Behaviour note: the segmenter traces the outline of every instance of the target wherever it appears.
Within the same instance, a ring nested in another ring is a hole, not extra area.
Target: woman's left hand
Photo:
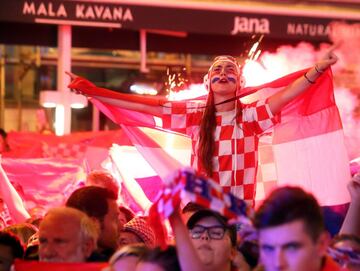
[[[338,61],[338,57],[337,56],[334,52],[340,45],[339,43],[330,47],[323,57],[316,63],[316,67],[320,73],[324,71],[329,67],[334,64]]]

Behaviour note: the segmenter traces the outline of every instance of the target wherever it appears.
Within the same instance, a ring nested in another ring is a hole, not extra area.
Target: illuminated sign
[[[174,31],[191,33],[217,35],[248,36],[254,34],[262,34],[271,38],[316,41],[329,41],[328,37],[331,30],[331,23],[339,19],[324,17],[271,14],[258,12],[244,12],[237,10],[224,10],[191,8],[191,6],[184,7],[156,6],[136,4],[127,4],[118,3],[114,1],[110,3],[99,1],[91,1],[29,0],[13,0],[11,1],[0,1],[0,21],[4,22],[8,21],[26,23],[63,24],[82,26],[116,28],[135,30],[145,29]],[[359,22],[354,20],[340,20],[350,24]]]

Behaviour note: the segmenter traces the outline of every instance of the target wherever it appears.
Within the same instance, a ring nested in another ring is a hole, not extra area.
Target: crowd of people
[[[247,217],[250,222],[246,224],[218,212],[202,203],[189,201],[176,205],[170,214],[166,232],[159,231],[160,225],[149,224],[149,204],[144,204],[142,213],[135,213],[123,201],[119,206],[119,183],[107,172],[93,172],[88,175],[85,186],[73,191],[62,206],[49,209],[43,217],[29,217],[12,189],[8,193],[14,201],[9,210],[15,224],[5,227],[0,233],[0,270],[9,270],[15,260],[62,263],[104,263],[103,270],[165,271],[170,270],[196,271],[201,270],[225,271],[266,270],[314,271],[341,270],[360,270],[360,175],[355,175],[348,185],[351,202],[341,229],[333,239],[326,230],[322,210],[316,198],[310,193],[298,187],[286,186],[275,189],[256,209],[252,209],[255,192],[255,176],[257,165],[257,154],[258,136],[277,122],[276,116],[287,103],[304,93],[338,58],[330,51],[313,67],[287,87],[267,99],[247,105],[240,103],[236,96],[241,89],[243,82],[240,68],[235,59],[228,56],[221,56],[215,59],[205,79],[209,94],[205,104],[178,104],[146,105],[119,99],[112,102],[102,96],[98,99],[111,102],[123,108],[143,112],[162,117],[166,128],[187,134],[192,140],[192,165],[206,178],[212,178],[221,185],[226,193],[232,193],[248,203]],[[90,85],[82,78],[69,74],[73,80],[71,86],[77,91],[90,96],[85,87]],[[165,235],[166,244],[161,243],[159,233]],[[169,190],[173,187],[171,183],[164,184]],[[1,181],[9,183],[5,176]]]
[[[157,232],[148,222],[146,216],[136,214],[125,206],[117,204],[118,196],[114,190],[113,182],[103,182],[109,178],[108,173],[104,172],[103,176],[97,171],[94,175],[100,178],[95,187],[93,177],[89,175],[87,185],[76,190],[68,197],[64,206],[55,207],[48,210],[44,217],[36,219],[30,218],[25,222],[6,227],[0,233],[0,270],[9,270],[15,259],[60,263],[91,263],[98,262],[105,263],[104,270],[222,270],[226,271],[243,270],[360,270],[360,175],[354,176],[348,187],[352,201],[340,232],[332,240],[325,228],[322,210],[314,196],[300,188],[287,186],[274,190],[254,212],[248,212],[252,223],[251,227],[243,231],[241,223],[232,221],[218,212],[197,203],[189,202],[174,211],[169,218],[170,223],[166,247],[159,247]]]

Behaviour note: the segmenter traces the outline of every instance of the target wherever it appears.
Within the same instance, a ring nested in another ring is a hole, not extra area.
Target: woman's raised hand
[[[332,65],[336,63],[338,61],[338,57],[337,56],[334,52],[340,45],[340,43],[337,43],[329,48],[327,52],[324,55],[316,64],[316,66],[315,66],[318,72],[322,72]]]
[[[73,73],[66,71],[64,72],[70,77],[71,81],[72,81],[79,77],[79,76]],[[71,91],[76,92],[74,93],[84,95],[82,92],[75,89],[71,89]]]
[[[79,77],[79,76],[73,73],[66,71],[64,72],[71,78],[71,82],[72,81]]]

